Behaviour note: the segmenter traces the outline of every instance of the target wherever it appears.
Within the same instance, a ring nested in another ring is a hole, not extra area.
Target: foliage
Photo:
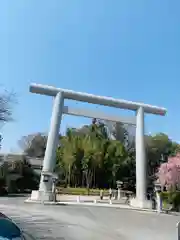
[[[8,191],[13,191],[17,189],[18,189],[22,191],[25,189],[37,189],[37,188],[39,184],[39,177],[33,170],[31,166],[24,156],[24,158],[22,159],[15,158],[14,160],[8,161],[3,162],[3,163],[0,167],[0,177],[1,183],[4,183],[0,186],[6,186],[8,189]],[[14,175],[16,175],[17,176],[16,180],[12,181],[9,182],[9,179]],[[13,190],[12,188],[13,185]]]
[[[116,187],[116,181],[119,180],[128,183],[127,186],[131,186],[131,189],[135,190],[135,182],[136,178],[135,167],[136,163],[135,158],[135,146],[134,129],[130,129],[126,126],[122,124],[111,124],[108,122],[104,122],[94,119],[91,124],[78,129],[74,128],[68,128],[66,132],[65,136],[60,136],[59,145],[57,149],[57,162],[55,170],[58,174],[61,181],[65,186],[93,188],[99,188]],[[147,151],[147,158],[148,162],[147,166],[148,184],[152,190],[153,183],[157,176],[156,174],[161,164],[167,161],[168,157],[177,153],[180,148],[179,144],[172,141],[166,134],[158,133],[159,134],[145,136]],[[28,156],[39,157],[44,157],[46,146],[47,136],[41,133],[39,133],[23,137],[20,142],[21,147]]]
[[[147,149],[147,158],[148,162],[147,166],[148,184],[152,186],[153,186],[153,183],[157,177],[156,173],[157,173],[158,170],[160,165],[165,162],[167,162],[169,156],[176,154],[177,151],[178,153],[179,145],[171,140],[166,134],[162,133],[158,133],[158,134],[152,136],[152,135],[145,136]]]
[[[180,191],[175,191],[171,190],[166,192],[161,192],[160,195],[165,206],[172,205],[172,206],[174,210],[178,210],[179,212],[179,209],[178,209],[180,206]]]
[[[10,92],[5,91],[0,93],[0,124],[3,124],[12,120],[12,103],[16,102],[15,101],[15,95],[14,93],[10,93]],[[0,147],[1,149],[2,139],[3,141],[2,135],[0,135]]]
[[[89,190],[86,188],[69,188],[71,187],[67,188],[60,188],[59,186],[58,191],[59,192],[63,194],[78,195],[87,195],[87,194],[91,195],[100,196],[100,189],[89,189]],[[104,196],[107,195],[108,197],[109,191],[107,190],[103,190]]]
[[[40,179],[39,173],[38,175],[32,168],[31,165],[28,161],[26,157],[25,156],[22,162],[21,160],[21,176],[16,182],[17,188],[23,191],[25,189],[29,189],[36,190],[38,188]]]
[[[0,94],[0,122],[7,122],[11,120],[12,120],[12,103],[13,103],[15,99],[15,95],[14,93],[10,93],[6,91]]]
[[[3,138],[1,134],[0,136],[0,148],[1,150],[2,142]]]
[[[94,187],[102,187],[115,186],[118,179],[123,180],[123,173],[130,172],[130,167],[128,170],[128,164],[131,162],[129,157],[128,152],[124,146],[120,141],[115,140],[111,140],[108,135],[106,127],[104,123],[93,118],[92,124],[84,127],[78,130],[76,129],[67,129],[66,136],[61,137],[60,142],[61,142],[60,146],[57,151],[57,168],[62,169],[63,174],[68,185],[75,186],[86,186],[87,188]]]
[[[19,140],[19,144],[21,148],[22,148],[24,153],[28,155],[30,157],[44,157],[46,147],[47,139],[47,135],[46,135],[42,133],[38,133],[37,134],[33,134],[26,136],[24,136]]]
[[[123,130],[123,125],[117,126],[111,131],[112,134],[109,134],[107,125],[100,121],[93,119],[92,124],[88,126],[87,125],[79,129],[67,129],[66,135],[61,137],[60,141],[60,145],[57,151],[57,164],[56,168],[61,174],[61,179],[64,179],[67,185],[76,187],[81,186],[86,186],[87,188],[96,187],[103,188],[110,187],[116,187],[116,181],[120,180],[129,184],[133,190],[135,183],[135,150],[133,141],[128,143],[129,139],[127,135],[128,134],[126,129]],[[157,169],[161,163],[165,161],[169,154],[174,154],[179,145],[172,142],[165,134],[160,133],[154,136],[146,136],[148,165],[148,184],[152,185],[156,175]],[[116,133],[113,131],[119,131]],[[119,139],[116,139],[117,135]]]
[[[170,188],[179,189],[180,185],[180,153],[179,153],[174,156],[172,156],[168,158],[168,162],[164,163],[161,164],[158,171],[157,175],[159,179],[161,185],[167,187],[168,189]]]

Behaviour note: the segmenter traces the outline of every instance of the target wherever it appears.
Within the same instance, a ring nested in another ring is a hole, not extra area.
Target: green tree
[[[148,161],[147,168],[149,180],[149,184],[152,185],[152,183],[155,179],[157,170],[161,163],[166,162],[169,156],[176,154],[179,148],[179,145],[171,140],[166,134],[162,133],[158,133],[158,134],[151,136],[152,135],[146,136],[147,150],[147,157]]]
[[[14,192],[18,189],[22,190],[27,189],[37,189],[40,180],[38,175],[36,174],[27,160],[25,156],[13,155],[12,154],[8,160],[3,162],[0,167],[0,178],[2,182],[3,182],[5,187],[7,187],[8,192]]]
[[[112,136],[109,132],[109,128],[104,122],[94,119],[90,125],[86,125],[79,129],[72,128],[67,130],[66,135],[61,137],[59,147],[57,151],[57,164],[56,171],[61,172],[61,179],[64,178],[68,185],[75,186],[86,186],[87,188],[94,187],[116,187],[116,181],[120,180],[131,183],[133,187],[135,186],[136,174],[135,168],[136,164],[135,155],[135,142],[134,133],[132,133],[132,137],[130,131],[126,129],[121,129],[121,131],[116,129],[117,133]],[[161,162],[165,162],[167,157],[179,151],[179,145],[171,140],[167,135],[161,133],[153,136],[145,136],[146,141],[148,165],[148,180],[151,185],[155,178],[157,169]]]
[[[57,167],[62,168],[65,173],[66,182],[70,185],[82,183],[82,185],[86,185],[87,188],[101,184],[100,176],[107,178],[106,183],[115,185],[117,172],[125,167],[125,163],[128,156],[126,149],[120,141],[112,140],[109,138],[105,124],[93,118],[92,124],[84,127],[80,129],[67,129],[66,136],[63,136],[60,141],[60,146],[57,152]]]
[[[79,136],[73,133],[72,129],[68,128],[66,132],[66,136],[65,136],[60,139],[61,157],[65,171],[65,175],[67,184],[70,185],[71,183],[71,172],[73,165],[76,160],[78,153],[79,146],[80,142],[80,140]]]

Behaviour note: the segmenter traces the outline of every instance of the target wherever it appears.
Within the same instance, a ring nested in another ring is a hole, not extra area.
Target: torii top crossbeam
[[[143,107],[144,111],[144,112],[159,115],[165,115],[167,111],[165,108],[154,106],[147,104],[129,101],[124,100],[120,99],[116,99],[111,97],[100,96],[91,94],[73,91],[71,90],[58,88],[51,86],[34,83],[30,85],[30,92],[44,95],[55,96],[59,92],[63,92],[64,98],[79,101],[85,102],[107,106],[125,109],[132,110],[136,111],[139,107]]]

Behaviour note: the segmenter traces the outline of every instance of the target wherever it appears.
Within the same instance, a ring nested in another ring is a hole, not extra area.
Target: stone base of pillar
[[[150,200],[146,200],[142,201],[136,198],[132,198],[130,201],[130,206],[134,208],[147,209],[152,209],[152,201]]]
[[[42,202],[47,201],[45,202],[51,201],[49,202],[53,201],[54,197],[53,193],[51,192],[36,191],[32,191],[30,198],[27,200],[32,201]]]

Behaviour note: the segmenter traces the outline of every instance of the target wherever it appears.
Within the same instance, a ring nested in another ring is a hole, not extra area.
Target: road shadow
[[[0,198],[6,197],[7,199],[7,197],[10,198],[17,198],[20,197],[18,198],[27,197],[30,195],[25,193],[23,194],[24,193],[20,194],[13,194],[1,195]]]

